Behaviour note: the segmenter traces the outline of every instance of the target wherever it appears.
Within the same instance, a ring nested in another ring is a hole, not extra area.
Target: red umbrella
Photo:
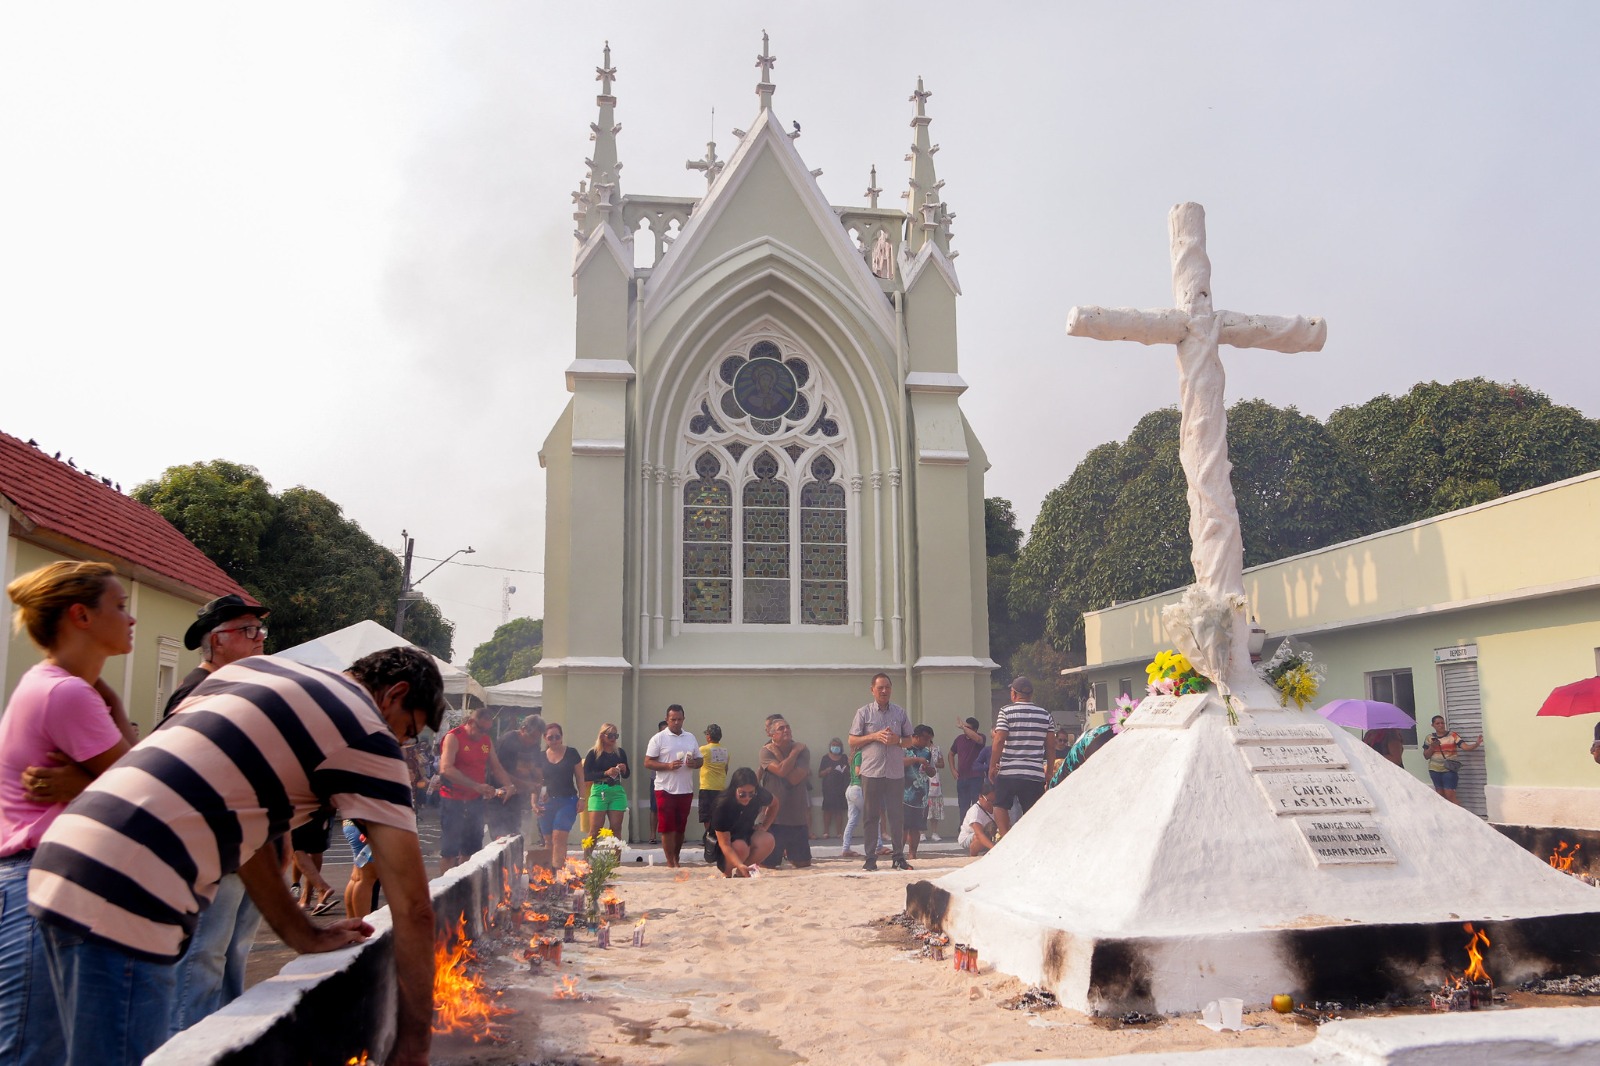
[[[1600,712],[1600,675],[1556,688],[1550,693],[1537,713],[1538,716],[1571,716]]]

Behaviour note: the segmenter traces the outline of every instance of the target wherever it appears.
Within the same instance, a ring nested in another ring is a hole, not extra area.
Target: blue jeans
[[[241,879],[236,873],[221,878],[213,902],[200,913],[187,952],[175,967],[175,999],[169,1022],[169,1034],[175,1035],[211,1014],[243,993],[248,956],[261,921],[261,914],[250,899]]]
[[[173,964],[140,960],[116,947],[46,923],[41,923],[51,978],[66,1035],[66,1053],[61,1066],[103,1066],[121,1064],[135,1066],[167,1040],[172,1011],[176,968]]]
[[[50,981],[43,940],[38,924],[27,910],[27,884],[32,851],[0,860],[0,1066],[21,1066],[25,1064],[56,1066],[65,1055],[65,1041]]]

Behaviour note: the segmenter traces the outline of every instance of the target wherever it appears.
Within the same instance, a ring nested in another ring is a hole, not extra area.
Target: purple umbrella
[[[1362,699],[1337,699],[1318,709],[1318,713],[1334,724],[1366,730],[1385,728],[1409,729],[1415,726],[1415,720],[1402,709],[1392,704]]]

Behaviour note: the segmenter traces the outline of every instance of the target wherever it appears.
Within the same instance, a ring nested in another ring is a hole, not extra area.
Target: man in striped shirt
[[[1036,803],[1045,790],[1046,770],[1053,758],[1056,738],[1051,717],[1045,709],[1032,703],[1033,687],[1027,676],[1017,676],[1010,685],[1011,702],[999,712],[993,737],[989,776],[995,787],[994,816],[999,837],[1010,830],[1012,804],[1019,801],[1024,813]]]
[[[430,656],[411,646],[369,654],[340,675],[265,656],[246,659],[211,673],[179,712],[109,769],[61,814],[37,848],[29,880],[30,911],[40,920],[68,1046],[67,1063],[138,1063],[167,1038],[173,1004],[175,964],[183,955],[199,914],[212,901],[220,878],[237,871],[269,924],[290,947],[302,952],[330,951],[370,937],[372,928],[356,918],[318,928],[288,894],[270,840],[309,820],[324,802],[363,823],[391,908],[400,1018],[390,1063],[425,1063],[430,1039],[434,922],[401,744],[425,727],[437,728],[443,713],[442,681]]]

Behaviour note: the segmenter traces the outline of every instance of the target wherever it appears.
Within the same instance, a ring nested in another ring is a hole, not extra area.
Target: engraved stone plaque
[[[1316,744],[1296,743],[1292,744],[1248,744],[1239,746],[1238,750],[1244,758],[1247,765],[1253,770],[1338,769],[1348,767],[1348,762],[1340,749],[1332,744]]]
[[[1236,744],[1277,744],[1328,743],[1332,741],[1332,735],[1326,726],[1314,722],[1303,725],[1265,727],[1239,726],[1229,729]]]
[[[1325,814],[1343,812],[1371,812],[1375,805],[1369,792],[1355,774],[1343,771],[1316,771],[1312,772],[1258,772],[1254,777],[1275,813],[1282,815],[1301,814]]]
[[[1142,700],[1125,722],[1124,729],[1147,728],[1184,728],[1200,714],[1211,694],[1204,692],[1178,696],[1148,696]]]
[[[1357,816],[1302,816],[1291,820],[1301,833],[1318,866],[1362,864],[1391,864],[1397,862],[1397,856],[1375,819]]]

